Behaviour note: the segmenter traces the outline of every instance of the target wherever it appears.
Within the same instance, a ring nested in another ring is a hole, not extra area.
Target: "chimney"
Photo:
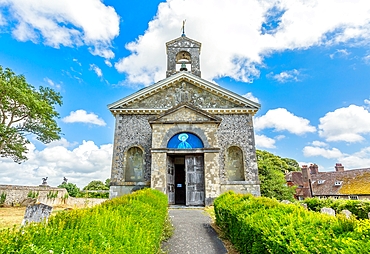
[[[344,170],[344,165],[343,167],[341,163],[336,163],[336,164],[335,168],[336,172],[343,172]]]
[[[318,165],[316,164],[311,164],[309,168],[311,174],[317,174],[318,172]]]
[[[308,169],[307,165],[302,165],[302,175],[303,181],[304,183],[308,183],[310,179],[310,175],[309,168]]]

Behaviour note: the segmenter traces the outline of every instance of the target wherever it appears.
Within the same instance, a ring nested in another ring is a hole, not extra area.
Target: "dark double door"
[[[181,204],[189,206],[204,205],[204,162],[203,155],[188,155],[184,156],[168,156],[167,188],[168,192],[169,204]]]

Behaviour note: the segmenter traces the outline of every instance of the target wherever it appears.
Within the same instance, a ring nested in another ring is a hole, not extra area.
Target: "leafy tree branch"
[[[61,130],[54,119],[59,117],[59,113],[55,109],[56,105],[62,106],[62,96],[57,92],[50,88],[39,87],[38,90],[28,83],[23,75],[16,75],[11,69],[0,66],[0,156],[12,158],[14,161],[19,163],[27,159],[26,154],[28,150],[26,145],[30,142],[25,136],[32,134],[40,141],[44,143],[48,143],[54,140],[60,139],[60,134]]]

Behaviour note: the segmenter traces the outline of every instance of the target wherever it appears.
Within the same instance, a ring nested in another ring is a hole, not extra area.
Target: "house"
[[[200,59],[201,43],[189,38],[182,34],[182,36],[166,43],[167,63],[166,78],[115,102],[108,106],[116,121],[114,136],[113,155],[111,173],[110,198],[120,196],[145,187],[156,189],[166,194],[170,204],[197,205],[203,206],[212,204],[214,199],[224,192],[231,190],[241,193],[251,193],[256,196],[260,196],[260,188],[256,158],[253,122],[253,115],[261,108],[259,104],[226,89],[214,83],[201,78]]]
[[[304,198],[311,197],[343,199],[370,199],[370,168],[344,170],[344,166],[338,162],[335,167],[335,171],[329,172],[319,172],[317,164],[312,164],[308,167],[304,165],[301,172],[290,172],[286,174],[286,179],[288,186],[296,186],[295,198],[302,201]]]

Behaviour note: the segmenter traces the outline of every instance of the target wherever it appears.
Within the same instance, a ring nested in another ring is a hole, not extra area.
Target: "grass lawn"
[[[11,228],[15,225],[20,226],[23,219],[26,208],[27,207],[0,207],[0,230],[2,229]],[[65,207],[61,206],[56,206],[58,207],[53,207],[53,211],[52,214],[58,213],[57,212],[65,209]]]

